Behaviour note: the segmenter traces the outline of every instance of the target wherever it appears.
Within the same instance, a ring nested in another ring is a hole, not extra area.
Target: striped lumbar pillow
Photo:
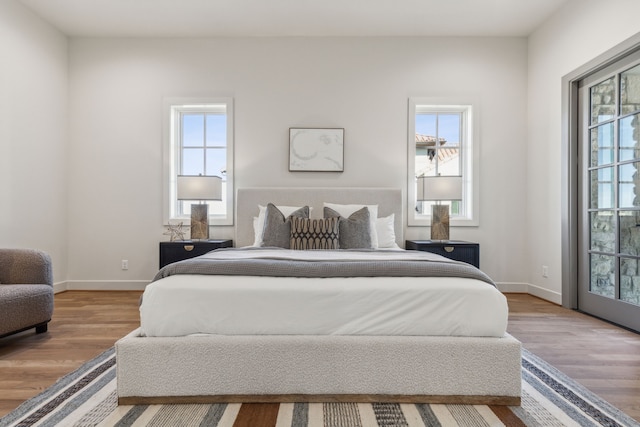
[[[339,249],[339,218],[312,219],[306,218],[291,217],[291,225],[290,248],[298,250],[323,249]]]

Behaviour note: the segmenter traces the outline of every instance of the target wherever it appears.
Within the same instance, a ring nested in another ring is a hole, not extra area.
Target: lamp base
[[[209,240],[208,208],[208,204],[192,204],[191,207],[191,240]]]
[[[449,205],[437,205],[433,204],[432,207],[431,230],[431,240],[449,240]]]

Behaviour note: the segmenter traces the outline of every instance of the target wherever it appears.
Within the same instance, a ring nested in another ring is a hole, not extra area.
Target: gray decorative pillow
[[[324,218],[339,218],[339,243],[341,249],[372,248],[370,229],[370,214],[368,208],[364,207],[352,214],[347,218],[342,217],[338,212],[328,207],[324,207]]]
[[[339,218],[310,219],[306,218],[291,217],[291,227],[290,248],[297,250],[330,249],[339,249]]]
[[[292,217],[309,218],[309,207],[305,206],[293,212],[289,217],[285,218],[284,216],[276,206],[269,202],[265,214],[265,221],[263,235],[263,241],[262,246],[288,248],[290,247],[291,222],[290,218]]]

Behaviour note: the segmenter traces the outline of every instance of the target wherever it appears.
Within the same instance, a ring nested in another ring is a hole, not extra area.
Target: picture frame
[[[289,171],[322,172],[344,172],[344,128],[299,128],[289,128]]]

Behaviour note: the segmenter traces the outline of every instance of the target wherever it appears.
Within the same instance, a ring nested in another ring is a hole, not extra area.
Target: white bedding
[[[506,331],[508,312],[506,298],[492,285],[475,279],[427,277],[320,278],[176,275],[161,279],[147,286],[140,309],[142,333],[148,336],[184,336],[194,334],[253,335],[414,335],[448,336],[482,336],[503,337]]]

